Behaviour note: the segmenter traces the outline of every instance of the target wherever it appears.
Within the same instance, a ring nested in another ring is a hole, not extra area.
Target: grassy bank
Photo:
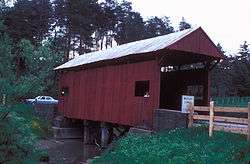
[[[18,105],[13,105],[6,107],[0,106],[0,163],[9,163],[13,164],[18,163],[38,163],[39,158],[45,153],[39,150],[36,146],[37,141],[42,138],[46,137],[50,130],[50,126],[49,123],[34,116],[32,107],[22,104],[16,104]]]
[[[185,129],[180,129],[167,132],[150,136],[129,135],[119,141],[115,145],[114,150],[105,153],[98,159],[92,163],[101,163],[120,164],[135,163],[157,164],[164,163],[162,164],[171,163],[193,163],[197,164],[202,163],[250,163],[250,142],[246,140],[245,136],[230,133],[220,132],[215,132],[214,138],[208,138],[207,129],[200,127],[201,128]]]

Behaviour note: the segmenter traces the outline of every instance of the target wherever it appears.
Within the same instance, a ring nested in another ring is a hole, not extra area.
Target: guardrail
[[[213,130],[221,130],[229,132],[238,133],[247,135],[247,139],[250,140],[250,101],[248,104],[248,108],[236,107],[216,107],[214,106],[214,102],[212,100],[209,107],[203,106],[195,106],[192,104],[190,104],[188,118],[189,118],[188,127],[192,127],[194,123],[195,120],[198,120],[209,121],[209,134],[210,138],[213,134]],[[236,116],[221,116],[215,115],[218,113],[239,113],[247,115],[247,118],[240,118]]]

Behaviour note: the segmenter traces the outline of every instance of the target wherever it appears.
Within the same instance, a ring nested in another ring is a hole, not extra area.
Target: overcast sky
[[[182,17],[185,17],[186,21],[190,23],[194,26],[201,26],[214,42],[216,45],[219,41],[227,53],[237,53],[240,45],[244,41],[248,41],[250,44],[250,0],[129,0],[132,2],[134,10],[140,12],[143,17],[147,18],[151,16],[169,16],[173,26],[177,29],[179,23]]]

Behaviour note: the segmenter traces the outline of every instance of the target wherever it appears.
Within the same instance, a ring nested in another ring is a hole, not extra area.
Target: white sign
[[[188,113],[188,108],[190,103],[194,104],[194,96],[182,95],[182,104],[181,109],[182,113]]]

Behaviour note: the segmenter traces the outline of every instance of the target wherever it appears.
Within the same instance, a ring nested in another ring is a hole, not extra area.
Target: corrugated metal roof
[[[69,68],[101,61],[119,58],[122,57],[134,54],[142,54],[144,53],[157,51],[165,48],[169,46],[198,29],[199,28],[192,28],[190,29],[184,30],[179,32],[173,33],[166,35],[161,36],[143,40],[133,42],[125,44],[112,48],[105,50],[97,51],[81,55],[69,61],[62,65],[55,68],[55,70]]]

